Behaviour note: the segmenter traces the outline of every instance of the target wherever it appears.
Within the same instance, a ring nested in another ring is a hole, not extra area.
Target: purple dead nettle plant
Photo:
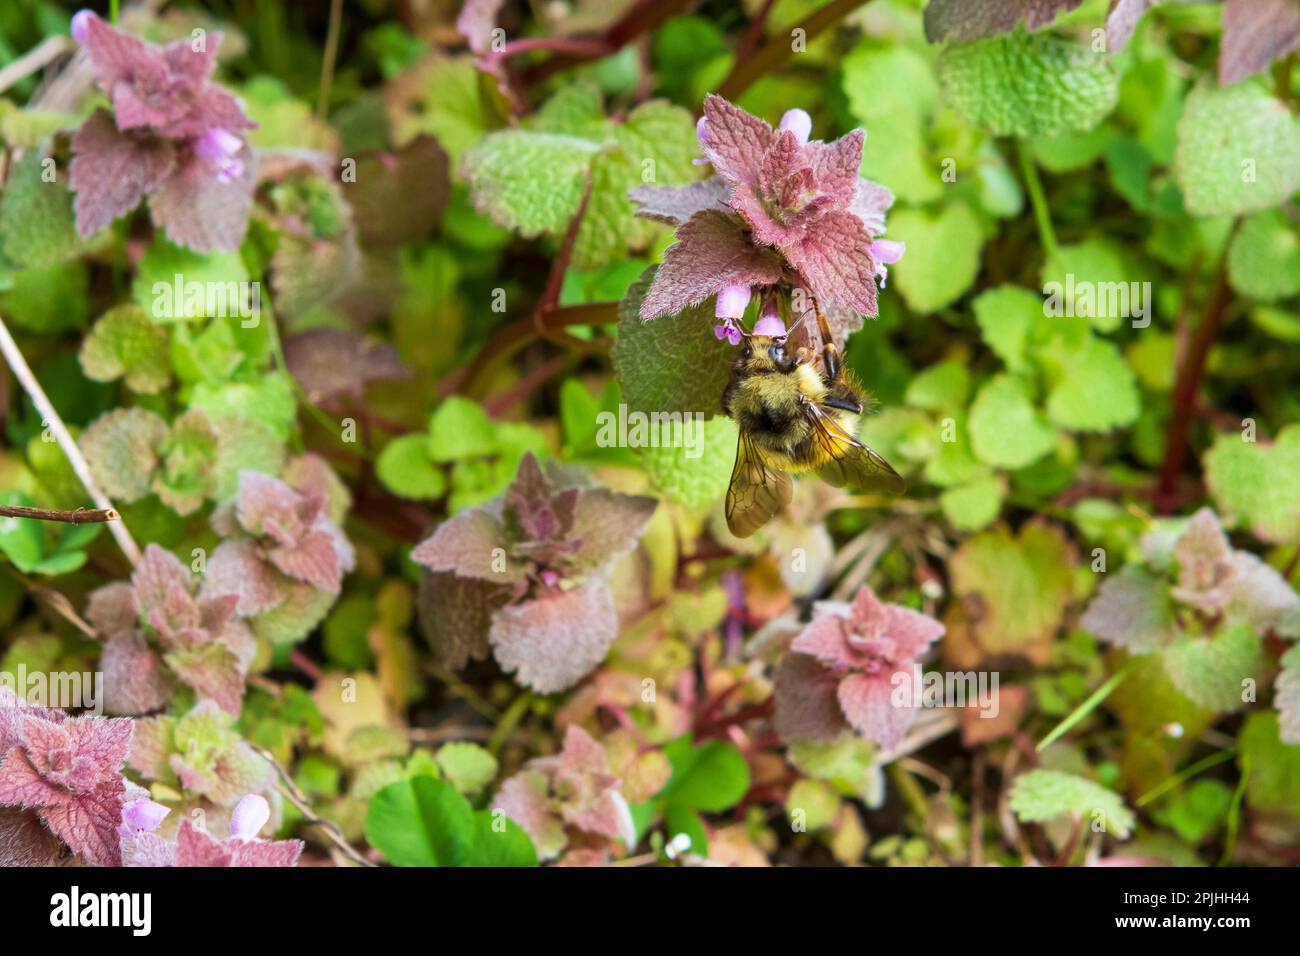
[[[620,789],[620,778],[612,773],[607,751],[577,724],[568,726],[560,754],[529,760],[520,771],[505,781],[489,807],[503,812],[527,831],[542,861],[557,857],[568,847],[588,865],[609,860],[611,840],[621,840],[626,851],[636,845],[636,829],[628,803]]]
[[[1242,682],[1255,679],[1260,668],[1261,638],[1268,635],[1291,640],[1300,639],[1300,597],[1282,574],[1252,553],[1233,548],[1213,510],[1203,507],[1185,522],[1161,522],[1142,539],[1142,559],[1105,578],[1079,624],[1104,641],[1135,655],[1158,654],[1169,681],[1191,700],[1212,710],[1233,710],[1243,705]],[[1283,656],[1274,695],[1284,743],[1300,743],[1300,646],[1295,644]]]
[[[235,499],[219,506],[212,515],[212,528],[224,538],[207,561],[205,588],[213,593],[238,594],[236,613],[247,617],[255,634],[276,643],[291,643],[301,638],[321,620],[340,592],[343,575],[355,566],[354,550],[337,523],[347,506],[345,497],[340,498],[337,481],[317,459],[302,462],[291,484],[271,476],[251,471],[240,472]]]
[[[910,693],[901,701],[896,693],[899,680],[913,681],[913,667],[933,642],[944,634],[944,625],[927,615],[905,607],[881,602],[870,588],[864,585],[851,604],[840,602],[817,602],[811,622],[796,636],[775,675],[776,727],[786,740],[831,741],[851,728],[888,751],[899,744],[917,715]]]
[[[0,828],[0,863],[7,865],[50,865],[64,855],[60,841],[83,861],[96,867],[121,865],[118,831],[125,804],[144,792],[126,781],[121,772],[132,741],[132,720],[90,716],[70,717],[60,711],[27,704],[6,688],[0,688],[0,808]]]
[[[246,677],[257,647],[248,625],[235,615],[240,599],[235,590],[219,593],[201,583],[174,555],[155,544],[148,545],[129,582],[116,582],[91,593],[86,616],[106,642],[99,663],[105,675],[105,707],[110,713],[137,715],[160,709],[171,699],[173,675],[233,715],[240,712]]]
[[[257,835],[271,818],[269,803],[260,794],[248,794],[239,800],[230,816],[228,836],[223,838],[212,835],[188,819],[180,820],[174,841],[155,833],[169,812],[168,808],[147,799],[137,801],[127,806],[120,831],[123,865],[153,867],[291,867],[296,864],[303,848],[303,842],[297,839],[280,841],[259,839]]]
[[[887,264],[897,262],[905,250],[903,244],[880,239],[893,198],[891,191],[858,175],[866,133],[858,129],[830,143],[809,139],[812,119],[802,110],[787,111],[777,130],[717,95],[708,95],[697,129],[705,160],[713,166],[716,176],[687,186],[641,187],[630,191],[639,215],[676,225],[677,242],[668,249],[640,308],[642,320],[678,312],[716,295],[717,335],[735,345],[740,341],[739,321],[756,288],[763,290],[765,304],[774,302],[776,291],[805,288],[828,317],[877,315],[877,280],[884,282]]]
[[[440,660],[453,669],[490,654],[521,683],[542,694],[570,688],[602,661],[618,630],[618,615],[605,575],[613,560],[632,549],[655,509],[655,499],[579,485],[573,477],[545,471],[530,453],[505,494],[482,507],[465,510],[447,521],[411,552],[414,560],[429,570],[421,582],[421,619]]]
[[[78,231],[87,237],[132,210],[147,196],[153,221],[175,242],[200,252],[237,249],[244,236],[256,178],[252,152],[242,133],[255,127],[236,98],[211,80],[221,33],[200,36],[159,47],[118,31],[92,12],[84,10],[73,16],[71,34],[83,47],[99,85],[111,102],[112,111],[97,109],[73,136],[70,186],[76,194],[75,207]]]

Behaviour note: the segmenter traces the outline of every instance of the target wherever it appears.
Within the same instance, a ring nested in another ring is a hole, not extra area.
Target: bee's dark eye
[[[747,359],[752,357],[752,348],[747,344],[742,351],[742,357]]]
[[[779,346],[774,346],[768,351],[772,360],[779,363],[785,361],[785,352],[783,347]]]

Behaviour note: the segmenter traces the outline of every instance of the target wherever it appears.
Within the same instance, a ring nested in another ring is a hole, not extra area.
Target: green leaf
[[[889,224],[890,239],[907,243],[907,254],[895,265],[890,267],[891,277],[912,309],[921,313],[935,312],[951,304],[971,287],[978,272],[983,235],[978,219],[965,203],[955,200],[936,215],[917,209],[905,209],[892,214]]]
[[[1030,366],[1025,352],[1031,329],[1045,318],[1043,298],[1031,291],[1017,286],[1004,285],[982,292],[973,302],[976,320],[985,343],[999,356],[1012,372],[1024,372]]]
[[[750,776],[747,762],[735,746],[727,742],[711,741],[699,746],[694,746],[688,735],[674,739],[663,749],[673,766],[673,775],[659,796],[662,800],[705,812],[720,812],[734,806],[749,788]]]
[[[382,852],[389,861],[399,866],[463,866],[472,855],[477,828],[472,807],[449,783],[426,776],[417,776],[397,781],[383,788],[371,799],[365,822],[366,841]]]
[[[123,376],[128,387],[137,392],[150,394],[160,392],[170,381],[171,371],[168,359],[168,336],[166,328],[155,325],[139,305],[127,304],[110,310],[98,319],[83,341],[79,358],[87,377],[105,383]]]
[[[366,839],[392,862],[400,866],[536,866],[536,854],[526,834],[512,821],[485,811],[475,812],[465,798],[448,782],[421,773],[387,785],[371,798],[365,822]]]
[[[1192,782],[1186,789],[1171,796],[1166,805],[1156,810],[1153,814],[1157,821],[1173,830],[1183,839],[1191,843],[1198,843],[1218,830],[1225,822],[1232,799],[1232,789],[1219,780],[1205,779]]]
[[[646,322],[639,318],[640,304],[655,274],[652,266],[630,290],[620,306],[618,332],[612,353],[612,361],[628,410],[650,414],[657,412],[703,413],[706,417],[718,414],[734,350],[716,339],[712,331],[715,321],[709,303]]]
[[[138,264],[132,291],[134,300],[158,323],[184,322],[202,318],[220,318],[237,323],[244,288],[241,284],[249,281],[247,270],[238,252],[198,253],[172,243],[159,234],[148,248]],[[225,316],[214,315],[224,310]],[[209,309],[209,297],[214,308]]]
[[[464,175],[470,184],[478,211],[488,216],[497,224],[530,238],[546,233],[562,233],[580,206],[591,161],[599,147],[590,141],[571,136],[515,128],[490,134],[464,157]]]
[[[30,573],[40,565],[44,555],[44,533],[40,520],[5,516],[0,518],[0,549],[21,572]],[[10,491],[0,496],[0,500],[7,505],[33,507],[32,500],[20,492]]]
[[[965,364],[954,361],[944,361],[920,371],[909,383],[904,398],[908,405],[933,411],[957,411],[965,408],[970,386],[970,374]]]
[[[1220,512],[1246,520],[1254,534],[1263,540],[1278,543],[1300,541],[1300,425],[1290,425],[1279,432],[1271,447],[1244,439],[1243,434],[1230,432],[1220,435],[1204,458],[1206,479]]]
[[[496,758],[484,748],[469,742],[451,742],[440,747],[436,754],[436,762],[444,777],[449,781],[463,794],[472,795],[481,791],[490,784],[497,774],[498,766]]]
[[[1284,744],[1279,737],[1279,720],[1276,711],[1266,710],[1248,714],[1238,737],[1238,763],[1244,772],[1250,772],[1246,788],[1246,802],[1253,808],[1262,812],[1287,814],[1294,817],[1300,814],[1300,744]]]
[[[1048,393],[1046,408],[1049,417],[1057,424],[1072,430],[1104,432],[1135,421],[1140,410],[1138,393],[1133,373],[1114,343],[1089,337],[1086,347],[1072,355],[1064,367],[1063,375]]]
[[[1267,209],[1283,202],[1300,187],[1300,121],[1257,80],[1248,80],[1223,89],[1211,81],[1201,83],[1187,96],[1178,128],[1178,147],[1174,165],[1175,178],[1182,189],[1187,210],[1197,216],[1235,215]]]
[[[160,416],[141,408],[114,409],[96,419],[81,436],[78,443],[90,466],[92,474],[102,489],[111,498],[128,504],[144,497],[151,489],[154,472],[159,464],[160,449],[168,434],[168,426]]]
[[[21,267],[47,267],[72,259],[84,251],[84,244],[77,233],[72,204],[73,198],[65,182],[54,181],[46,182],[43,178],[45,155],[42,151],[33,149],[11,168],[0,202],[0,248],[8,260]]]
[[[1045,262],[1041,274],[1042,288],[1058,293],[1062,315],[1087,317],[1092,325],[1101,332],[1110,332],[1119,327],[1123,320],[1137,314],[1140,303],[1133,301],[1124,252],[1109,239],[1094,237],[1078,243],[1059,246]]]
[[[398,436],[390,441],[381,452],[376,462],[376,473],[381,482],[392,492],[400,496],[417,500],[441,498],[447,492],[447,482],[443,471],[431,463],[429,456],[429,440],[427,436],[419,433]]]
[[[85,264],[78,259],[50,266],[23,269],[11,273],[12,285],[0,295],[0,311],[7,321],[20,328],[39,333],[55,333],[83,328],[87,318],[88,276]]]
[[[978,531],[998,518],[1006,491],[1005,480],[1000,476],[992,475],[978,478],[971,482],[946,489],[939,497],[941,509],[954,528],[966,531]]]
[[[1024,822],[1043,822],[1062,816],[1073,816],[1090,825],[1097,824],[1120,839],[1126,839],[1134,826],[1134,816],[1120,795],[1088,779],[1072,774],[1050,770],[1033,770],[1016,778],[1010,798],[1010,805],[1018,819]]]
[[[496,454],[499,449],[495,426],[481,406],[469,399],[458,396],[450,396],[434,412],[429,423],[428,456],[432,461],[443,463]]]
[[[1023,468],[1041,459],[1054,448],[1057,438],[1056,431],[1031,402],[1024,381],[1012,375],[1000,374],[989,380],[978,392],[970,410],[971,447],[978,459],[992,466],[1013,469]]]
[[[1229,251],[1228,274],[1232,287],[1241,294],[1258,300],[1270,302],[1290,297],[1300,291],[1300,236],[1280,210],[1270,210],[1247,220],[1235,236]]]
[[[968,539],[951,557],[949,565],[953,592],[968,607],[978,608],[978,614],[970,620],[971,637],[985,653],[1025,653],[1035,643],[1048,641],[1055,635],[1074,592],[1073,569],[1075,556],[1069,543],[1057,528],[1039,520],[1024,525],[1017,537],[1002,525]]]
[[[401,148],[424,132],[437,139],[457,167],[464,152],[484,138],[485,131],[499,127],[510,111],[498,89],[496,79],[478,71],[471,56],[449,57],[435,50],[390,81],[385,100],[393,144]]]
[[[947,47],[937,62],[946,103],[968,121],[997,135],[1036,136],[1087,130],[1099,124],[1114,108],[1118,98],[1118,80],[1107,56],[1051,34],[1018,31],[1012,34]]]
[[[1243,706],[1243,681],[1259,681],[1261,658],[1260,639],[1249,625],[1238,624],[1225,627],[1216,635],[1209,638],[1191,635],[1182,636],[1163,650],[1164,665],[1172,683],[1193,702],[1212,710],[1231,711]]]
[[[685,445],[642,448],[642,465],[656,487],[670,500],[694,509],[705,509],[722,501],[734,466],[738,435],[735,423],[729,418],[719,416],[701,423],[691,422],[690,431],[697,441],[692,448]]]

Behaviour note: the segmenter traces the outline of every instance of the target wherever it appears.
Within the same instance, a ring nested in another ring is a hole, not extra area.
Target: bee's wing
[[[865,490],[882,491],[893,494],[901,493],[905,487],[904,481],[882,456],[842,429],[838,422],[817,404],[809,400],[805,405],[813,433],[813,439],[826,454],[828,461],[817,470],[818,477],[836,488],[851,484]]]
[[[764,463],[742,430],[738,443],[736,460],[726,498],[726,520],[731,533],[740,538],[749,537],[770,519],[778,510],[792,500],[792,484],[788,473]]]

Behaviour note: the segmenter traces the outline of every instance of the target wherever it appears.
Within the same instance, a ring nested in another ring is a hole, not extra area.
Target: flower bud
[[[743,315],[750,301],[752,293],[748,285],[733,284],[725,287],[717,294],[715,316],[721,318],[738,319]]]
[[[249,794],[240,799],[231,815],[230,828],[231,836],[243,839],[254,839],[270,817],[270,808],[265,798],[258,794]]]
[[[779,130],[792,132],[800,145],[807,144],[811,133],[812,123],[810,115],[804,110],[795,108],[788,111],[784,114],[780,122]]]
[[[72,16],[70,27],[70,34],[77,43],[84,45],[86,41],[90,22],[95,15],[91,10],[83,9]]]

